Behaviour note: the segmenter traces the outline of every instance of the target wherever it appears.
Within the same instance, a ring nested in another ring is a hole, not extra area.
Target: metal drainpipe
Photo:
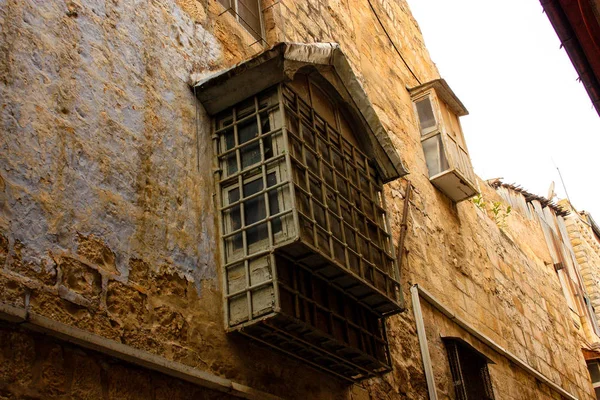
[[[436,400],[438,399],[437,395],[430,356],[429,352],[424,323],[420,302],[419,291],[418,287],[415,283],[410,289],[411,293],[413,310],[416,323],[417,332],[423,364],[429,397],[430,400]]]
[[[406,237],[407,227],[408,229],[407,222],[408,214],[410,202],[410,198],[412,191],[412,183],[407,179],[407,185],[405,191],[405,195],[403,207],[403,212],[401,224],[401,229],[397,247],[398,273],[398,281],[401,282],[402,276],[402,264],[404,252],[404,245]]]

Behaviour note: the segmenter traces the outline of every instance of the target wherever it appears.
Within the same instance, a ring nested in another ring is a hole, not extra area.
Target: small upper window
[[[418,115],[421,129],[421,133],[424,135],[430,132],[435,129],[437,125],[430,99],[429,97],[425,97],[415,103],[416,105]]]
[[[458,202],[469,198],[478,193],[475,177],[458,117],[468,113],[443,80],[436,80],[417,87],[410,90],[414,103],[415,110],[418,118],[421,135],[421,139],[430,180],[439,189],[454,201]]]
[[[262,13],[260,5],[260,0],[218,0],[227,10],[232,13],[239,22],[257,41],[262,40],[263,36],[262,32]]]
[[[488,368],[489,359],[466,342],[459,338],[451,337],[444,337],[443,339],[447,350],[456,398],[458,400],[491,400],[495,399]]]

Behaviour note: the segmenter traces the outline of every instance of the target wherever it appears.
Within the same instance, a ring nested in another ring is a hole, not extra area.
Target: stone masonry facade
[[[581,214],[571,206],[572,211],[566,221],[568,231],[577,261],[581,268],[581,274],[588,292],[592,305],[596,312],[596,318],[600,319],[600,242],[598,238],[587,220],[585,212]],[[565,201],[561,203],[568,207],[569,202]]]
[[[32,319],[39,318],[148,354],[285,399],[423,399],[428,397],[409,289],[415,283],[429,291],[464,320],[580,400],[594,398],[580,343],[539,225],[516,212],[500,227],[488,212],[467,201],[455,204],[430,183],[415,112],[407,89],[440,77],[405,0],[263,0],[265,43],[257,43],[217,0],[161,0],[138,1],[68,0],[63,2],[0,0],[0,305]],[[211,120],[190,89],[196,81],[258,54],[272,44],[283,42],[338,42],[410,174],[384,186],[394,241],[399,236],[407,179],[415,186],[410,200],[401,285],[408,309],[386,320],[393,371],[353,386],[243,337],[225,334],[215,190]],[[9,315],[0,322],[0,399],[129,399],[228,398],[233,396],[135,365],[135,360],[124,360],[70,343],[68,337],[36,332]],[[421,302],[438,397],[455,399],[447,355],[440,336],[461,337],[496,363],[489,366],[496,399],[561,399],[556,391],[479,342],[426,302]],[[503,201],[492,188],[479,181],[484,199]]]

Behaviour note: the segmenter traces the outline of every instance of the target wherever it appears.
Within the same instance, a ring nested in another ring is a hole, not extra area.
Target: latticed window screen
[[[381,181],[371,160],[359,148],[349,123],[320,88],[305,79],[304,83],[295,81],[294,86],[280,85],[250,98],[220,113],[215,119],[215,135],[220,174],[222,229],[225,267],[228,273],[250,268],[254,260],[267,254],[287,243],[299,240],[374,287],[388,298],[396,298],[398,289],[397,274],[392,242],[386,214]],[[254,284],[246,282],[245,289]]]
[[[228,330],[238,331],[350,380],[359,380],[389,371],[391,364],[383,316],[398,310],[399,287],[397,266],[385,208],[382,183],[373,160],[362,151],[356,133],[359,126],[338,103],[306,75],[298,73],[295,81],[279,84],[230,107],[216,115],[213,136],[218,163],[218,174],[222,256],[224,277],[225,316]]]
[[[353,136],[343,134],[348,128],[344,118],[335,112],[335,108],[327,104],[327,99],[317,87],[311,84],[310,88],[312,107],[293,91],[284,85],[283,90],[288,138],[292,162],[292,173],[299,216],[300,232],[302,239],[371,283],[384,279],[380,272],[394,278],[394,261],[390,236],[383,202],[382,185],[369,158],[352,143]]]
[[[261,9],[260,4],[260,0],[218,0],[227,10],[233,14],[240,23],[247,30],[258,40],[262,38]]]
[[[487,359],[474,350],[456,340],[449,339],[444,341],[447,350],[454,388],[457,400],[494,400],[494,395],[488,368],[488,364]]]
[[[282,130],[282,121],[276,88],[251,98],[220,114],[216,119],[216,131],[221,175],[223,227],[226,264],[242,259],[270,248],[289,237],[287,225],[291,222],[291,208]]]

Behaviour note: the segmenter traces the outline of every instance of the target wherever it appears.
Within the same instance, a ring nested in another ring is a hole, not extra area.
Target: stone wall
[[[566,218],[566,222],[569,236],[574,250],[577,261],[581,268],[581,274],[591,302],[595,310],[596,318],[600,320],[600,242],[595,235],[584,214],[582,215],[569,204],[567,200],[560,203],[572,210],[571,214]]]
[[[194,399],[228,399],[227,395],[124,363],[109,357],[55,340],[43,335],[21,330],[12,326],[0,325],[0,399],[48,399],[52,398],[71,399],[114,399],[143,400],[168,398],[173,400]]]
[[[501,202],[503,208],[509,205],[483,181],[479,183],[486,205],[486,212],[476,207],[476,213],[460,213],[461,232],[443,243],[455,243],[469,257],[447,260],[455,268],[435,269],[438,262],[428,262],[432,267],[423,266],[424,273],[415,273],[415,280],[476,329],[565,389],[579,398],[589,398],[589,382],[581,351],[580,332],[573,322],[550,257],[540,223],[517,211],[512,211],[506,219],[506,225],[499,228],[490,210],[492,202]],[[445,350],[439,336],[457,336],[465,339],[496,363],[490,366],[490,373],[498,399],[561,398],[538,383],[534,379],[464,332],[425,302],[425,316],[435,373],[440,377],[438,384],[441,393],[450,390],[442,383],[450,381]],[[423,247],[434,246],[434,238],[428,244],[424,242]],[[420,269],[411,267],[414,272]]]
[[[223,324],[210,120],[191,92],[191,81],[250,57],[263,49],[216,0],[113,1],[75,0],[61,2],[0,0],[0,282],[2,302],[217,375],[287,398],[309,399],[390,398],[426,398],[426,390],[412,309],[389,319],[388,326],[394,372],[354,387],[242,338],[225,334]],[[503,230],[469,201],[455,205],[430,184],[408,88],[439,77],[406,1],[287,0],[265,10],[266,40],[270,44],[280,41],[339,42],[410,172],[409,178],[415,187],[411,203],[405,261],[401,268],[406,299],[410,284],[421,284],[476,327],[582,400],[593,396],[578,343],[553,270],[538,226],[515,214]],[[498,399],[557,397],[547,388],[493,353],[492,377]],[[441,397],[454,397],[439,332],[454,332],[457,328],[426,307],[425,318]],[[398,237],[405,185],[400,179],[385,187],[394,236]],[[12,342],[47,343],[37,336],[7,328],[1,332]],[[22,384],[12,384],[7,370],[1,370],[2,390],[19,399]],[[120,363],[123,376],[141,374],[138,382],[148,382],[147,374]],[[153,399],[172,397],[159,390],[162,377],[152,377]],[[27,357],[11,353],[6,357],[24,361],[44,358],[29,351]],[[69,353],[64,344],[54,343],[46,351]],[[481,184],[485,197],[494,198],[494,191]],[[96,392],[105,391],[107,383],[94,382]]]

